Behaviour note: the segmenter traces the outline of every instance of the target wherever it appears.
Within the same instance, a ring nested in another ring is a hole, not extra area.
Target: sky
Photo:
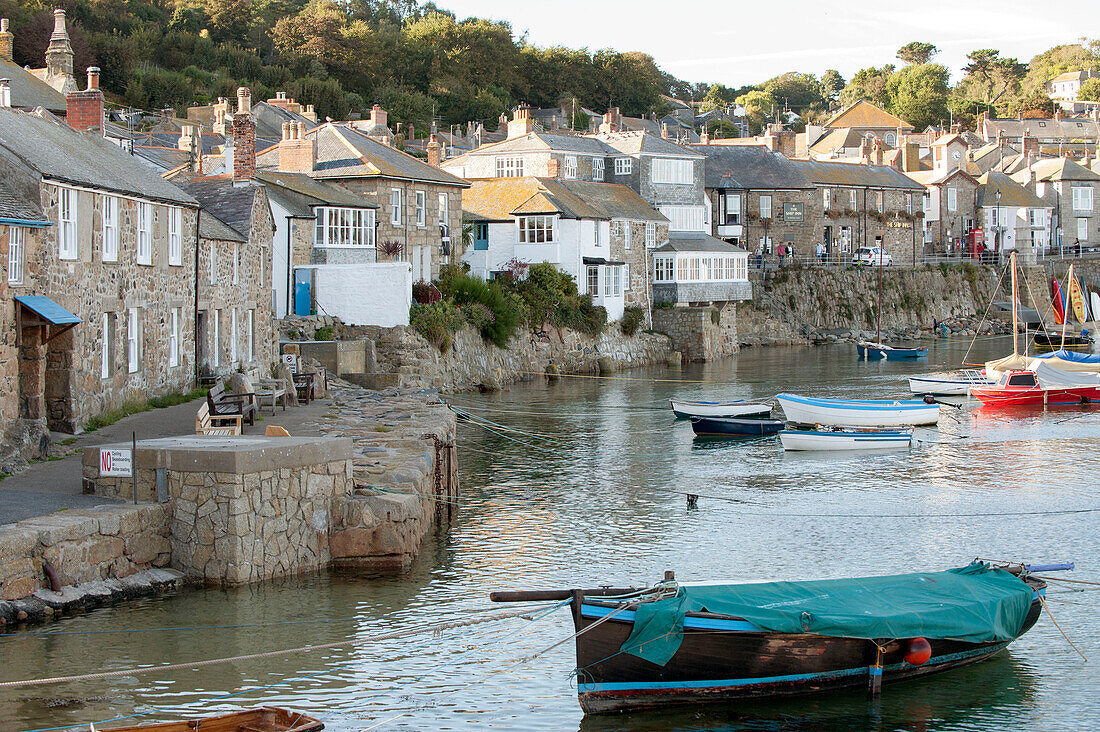
[[[453,11],[460,20],[471,15],[509,22],[517,36],[526,33],[533,45],[649,52],[664,70],[686,81],[719,83],[734,87],[758,83],[790,70],[820,74],[833,67],[847,80],[860,68],[896,63],[895,50],[913,40],[933,43],[942,50],[935,60],[950,68],[953,82],[961,78],[967,52],[980,48],[994,48],[1025,63],[1051,46],[1075,42],[1083,36],[1100,37],[1100,17],[1097,0],[923,0],[919,2],[868,4],[837,0],[690,0],[682,6],[667,0],[435,0],[438,6]]]

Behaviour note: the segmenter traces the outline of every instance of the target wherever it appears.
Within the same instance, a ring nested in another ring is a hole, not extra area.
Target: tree
[[[726,107],[735,103],[739,93],[735,90],[720,84],[712,84],[703,97],[699,107],[700,111],[706,112],[714,109]]]
[[[737,125],[728,120],[713,119],[709,121],[706,125],[707,134],[712,138],[716,139],[723,138],[734,138],[739,136],[740,131]]]
[[[1079,100],[1092,101],[1100,101],[1100,78],[1090,78],[1082,83],[1077,95]]]
[[[923,65],[928,63],[940,51],[935,45],[917,41],[913,41],[900,48],[897,52],[897,58],[908,64],[917,65]]]
[[[836,105],[839,100],[840,94],[845,86],[845,81],[838,71],[834,69],[828,69],[822,76],[820,82],[821,92],[821,96],[828,107],[832,107]]]
[[[775,108],[775,100],[767,92],[760,90],[754,90],[737,98],[736,103],[744,107],[746,118],[750,125],[750,130],[754,132],[759,131],[766,119],[770,118]]]
[[[895,68],[892,64],[888,64],[880,69],[872,67],[858,71],[840,93],[840,101],[843,106],[848,106],[864,99],[868,100],[883,108],[889,106],[889,96],[886,86],[889,76],[894,72]]]
[[[776,100],[777,104],[785,108],[800,112],[810,108],[820,108],[824,102],[822,95],[820,82],[815,75],[796,72],[788,72],[767,81],[764,85],[764,91]]]
[[[1017,90],[1027,71],[1027,67],[1014,58],[1001,57],[997,49],[979,49],[968,54],[967,57],[970,62],[963,70],[967,72],[967,80],[973,81],[982,92],[982,100],[989,104],[994,104],[1008,92]]]
[[[889,77],[887,84],[890,100],[887,110],[909,122],[918,130],[945,122],[948,116],[947,106],[949,74],[947,68],[940,64],[909,65]]]

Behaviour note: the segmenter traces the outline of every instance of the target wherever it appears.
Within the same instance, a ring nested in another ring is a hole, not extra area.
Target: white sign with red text
[[[101,477],[132,477],[133,464],[132,459],[132,449],[100,449],[99,472]]]

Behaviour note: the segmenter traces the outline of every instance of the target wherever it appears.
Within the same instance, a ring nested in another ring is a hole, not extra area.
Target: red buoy
[[[907,663],[913,666],[919,666],[924,664],[931,658],[932,650],[930,643],[925,637],[918,637],[909,640],[906,653],[904,659]]]

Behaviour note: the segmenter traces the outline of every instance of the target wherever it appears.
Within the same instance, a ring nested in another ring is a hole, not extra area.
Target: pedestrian
[[[1075,241],[1074,246],[1075,258],[1081,258],[1081,245],[1079,239]]]

